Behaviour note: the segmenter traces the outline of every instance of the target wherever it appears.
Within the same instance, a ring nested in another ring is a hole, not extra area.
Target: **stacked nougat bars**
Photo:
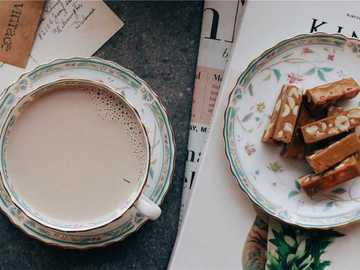
[[[294,85],[284,85],[278,97],[268,125],[262,137],[264,143],[275,143],[283,145],[282,155],[287,158],[294,158],[306,160],[315,173],[299,178],[301,187],[310,195],[333,187],[360,175],[360,106],[346,111],[341,107],[334,106],[337,102],[355,97],[360,91],[358,83],[352,78],[348,78],[326,84],[302,91]]]

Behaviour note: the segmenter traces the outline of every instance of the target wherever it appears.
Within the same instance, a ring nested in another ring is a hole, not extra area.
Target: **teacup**
[[[148,179],[150,159],[150,149],[148,136],[137,111],[125,98],[101,83],[85,80],[61,80],[43,86],[28,93],[16,95],[10,100],[12,109],[2,118],[0,142],[1,148],[0,170],[3,184],[11,199],[28,217],[45,226],[61,231],[88,231],[108,225],[119,218],[132,207],[137,208],[138,212],[154,221],[161,213],[160,208],[142,193]]]

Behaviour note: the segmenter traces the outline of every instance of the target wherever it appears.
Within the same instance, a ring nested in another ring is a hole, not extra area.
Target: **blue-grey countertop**
[[[177,146],[175,175],[173,179],[173,184],[162,205],[163,213],[159,220],[145,224],[140,230],[124,241],[104,248],[81,252],[50,247],[30,238],[12,225],[4,215],[0,215],[0,269],[44,269],[48,270],[63,269],[166,269],[176,237],[181,196],[191,107],[192,93],[201,25],[203,3],[195,1],[184,1],[164,2],[112,1],[107,3],[114,12],[125,21],[125,26],[108,41],[95,55],[114,61],[132,70],[150,84],[160,97],[167,109],[175,133]]]

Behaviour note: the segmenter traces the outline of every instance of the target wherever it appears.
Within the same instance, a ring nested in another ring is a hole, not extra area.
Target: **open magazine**
[[[353,1],[336,2],[332,1],[248,1],[242,19],[220,90],[208,139],[195,182],[192,187],[192,194],[172,256],[168,269],[260,269],[319,269],[354,269],[360,260],[357,254],[357,238],[360,234],[360,226],[356,224],[329,231],[320,231],[318,236],[307,230],[302,230],[273,220],[261,219],[254,210],[251,203],[239,187],[230,171],[228,162],[225,155],[223,135],[224,113],[230,91],[236,86],[237,79],[249,63],[264,51],[279,42],[299,34],[320,32],[333,33],[341,33],[348,36],[360,37],[358,33],[360,3]],[[310,237],[317,237],[319,246],[312,245],[309,241]],[[291,248],[287,254],[283,252],[287,245]],[[268,253],[263,252],[267,247]]]
[[[191,189],[195,180],[198,165],[202,155],[202,150],[205,144],[207,138],[215,104],[219,91],[223,75],[237,30],[238,23],[240,20],[243,1],[237,0],[232,1],[205,1],[204,6],[201,36],[193,95],[193,101],[188,146],[188,157],[186,165],[180,219],[180,226],[182,217],[186,210],[191,193]]]

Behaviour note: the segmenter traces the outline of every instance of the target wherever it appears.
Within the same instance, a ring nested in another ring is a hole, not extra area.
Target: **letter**
[[[11,16],[14,17],[20,17],[22,13],[23,3],[15,3],[14,6],[13,10],[12,8],[12,12]]]
[[[209,100],[214,102],[215,104],[216,100],[216,97],[211,97],[210,95]]]
[[[323,21],[319,24],[315,24],[317,23],[317,19],[314,19],[313,17],[313,22],[311,28],[310,33],[317,32],[319,27],[323,25],[327,24],[327,22]]]
[[[214,79],[219,82],[223,81],[222,80],[222,78],[221,74],[214,74]]]
[[[201,155],[201,152],[199,152],[198,157],[196,161],[198,163],[199,163]]]
[[[225,49],[222,55],[224,58],[228,58],[230,53],[228,48],[225,48]]]
[[[212,20],[210,36],[209,37],[205,37],[205,39],[208,39],[219,40],[221,39],[217,39],[217,34],[219,23],[219,12],[212,8],[207,8],[203,10],[205,11],[204,12],[208,10],[212,11]]]
[[[2,49],[6,51],[12,50],[11,49],[11,38],[7,36],[5,38],[4,36],[3,42],[1,46]]]
[[[195,171],[192,171],[191,174],[191,178],[189,187],[191,190],[195,176]]]
[[[195,161],[195,151],[191,150],[188,150],[188,161],[193,162]]]
[[[8,37],[9,39],[13,36],[15,35],[15,30],[11,28],[7,28],[6,32],[5,33],[5,37]]]
[[[15,3],[14,6],[16,8],[22,8],[23,7],[23,3]]]
[[[201,72],[199,72],[201,71],[197,72],[195,77],[196,79],[200,79],[201,75]]]

